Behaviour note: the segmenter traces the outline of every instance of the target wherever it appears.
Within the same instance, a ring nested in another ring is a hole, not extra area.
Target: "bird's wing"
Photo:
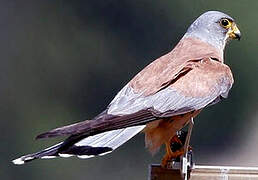
[[[214,102],[219,96],[226,97],[233,83],[233,79],[229,67],[222,63],[208,58],[204,59],[187,61],[181,70],[172,78],[168,81],[163,83],[156,93],[147,96],[142,93],[136,93],[129,83],[121,90],[109,106],[106,112],[94,120],[86,121],[71,125],[55,129],[46,133],[39,135],[38,138],[53,137],[63,135],[78,135],[82,137],[92,136],[93,135],[108,131],[118,129],[145,124],[151,121],[165,117],[170,117],[176,115],[186,113],[195,110],[201,109]]]
[[[192,64],[201,60],[209,58],[217,59],[219,61],[223,61],[222,58],[215,48],[200,40],[192,38],[183,38],[171,52],[157,59],[147,66],[130,81],[116,96],[110,104],[105,112],[96,117],[93,121],[86,121],[52,130],[46,133],[40,134],[37,138],[53,137],[63,135],[79,134],[83,132],[87,132],[93,129],[96,124],[101,124],[106,127],[112,127],[109,123],[118,121],[123,122],[119,127],[126,126],[131,126],[152,120],[156,118],[147,118],[141,113],[153,114],[149,111],[160,113],[164,113],[166,111],[174,112],[174,114],[182,113],[194,108],[188,108],[195,104],[195,108],[203,107],[192,101],[204,101],[204,98],[200,98],[182,94],[178,89],[172,87],[174,83],[181,79],[189,79],[185,77],[189,72],[193,72]],[[132,123],[132,120],[136,121],[137,118],[138,122]],[[207,82],[206,78],[203,83]],[[203,102],[203,106],[207,104]],[[181,84],[182,88],[185,85]],[[210,99],[206,99],[207,102]]]
[[[186,61],[179,72],[175,74],[172,78],[167,81],[162,83],[154,94],[145,95],[144,92],[140,93],[135,92],[134,88],[130,84],[130,83],[125,86],[111,103],[108,109],[107,113],[112,115],[123,116],[135,113],[141,110],[149,109],[158,117],[168,117],[189,112],[195,110],[199,110],[212,103],[220,97],[226,97],[233,83],[233,77],[230,69],[228,66],[210,58],[205,58],[203,59]]]

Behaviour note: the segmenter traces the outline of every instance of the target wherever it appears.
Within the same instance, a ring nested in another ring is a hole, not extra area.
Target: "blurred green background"
[[[242,40],[231,42],[226,51],[226,63],[231,67],[234,74],[235,82],[228,99],[215,106],[207,108],[196,120],[191,143],[194,149],[196,163],[211,165],[247,165],[258,166],[257,150],[258,146],[258,97],[257,93],[258,85],[258,38],[258,0],[218,0],[214,1],[200,0],[191,1],[183,0],[164,0],[160,1],[140,0],[115,0],[95,1],[78,0],[74,1],[62,0],[40,0],[36,1],[0,0],[0,63],[1,127],[0,179],[14,180],[30,179],[47,180],[61,179],[92,180],[99,179],[132,180],[147,179],[148,165],[152,163],[160,163],[164,150],[152,157],[144,147],[144,137],[141,133],[113,153],[103,157],[85,160],[74,158],[35,161],[22,166],[16,166],[10,163],[12,159],[24,154],[34,152],[54,143],[61,139],[34,141],[35,135],[53,128],[91,118],[101,112],[123,86],[138,72],[153,60],[170,51],[183,35],[190,23],[206,10],[219,10],[225,12],[235,18],[242,33]]]

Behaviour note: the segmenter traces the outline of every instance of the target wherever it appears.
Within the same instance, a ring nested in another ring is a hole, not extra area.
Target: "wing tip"
[[[48,138],[49,137],[48,133],[44,133],[37,135],[35,138],[36,140],[41,139]]]
[[[89,122],[92,122],[88,120],[84,120],[86,121],[79,122],[74,124],[68,125],[54,129],[50,130],[51,131],[45,132],[40,134],[35,137],[36,141],[38,139],[51,138],[59,136],[71,135],[80,133],[81,132],[86,132],[88,127]]]
[[[36,140],[40,139],[51,138],[56,137],[61,135],[65,135],[67,134],[63,134],[55,131],[54,132],[50,131],[48,132],[47,132],[40,134],[35,137]]]

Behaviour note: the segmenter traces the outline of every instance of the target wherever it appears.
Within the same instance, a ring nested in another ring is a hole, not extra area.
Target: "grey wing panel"
[[[127,84],[117,95],[114,99],[110,104],[108,108],[108,114],[116,115],[120,115],[131,114],[139,111],[145,109],[153,108],[155,112],[164,113],[168,111],[170,115],[176,115],[203,108],[212,102],[226,90],[218,88],[213,88],[207,97],[188,97],[181,94],[174,89],[169,87],[160,91],[153,95],[147,96],[142,95],[144,94],[138,94],[134,92],[132,88]]]

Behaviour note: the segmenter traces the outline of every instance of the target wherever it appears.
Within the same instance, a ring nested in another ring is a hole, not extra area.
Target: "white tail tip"
[[[20,158],[16,159],[11,162],[17,165],[21,165],[24,164],[24,161]]]

